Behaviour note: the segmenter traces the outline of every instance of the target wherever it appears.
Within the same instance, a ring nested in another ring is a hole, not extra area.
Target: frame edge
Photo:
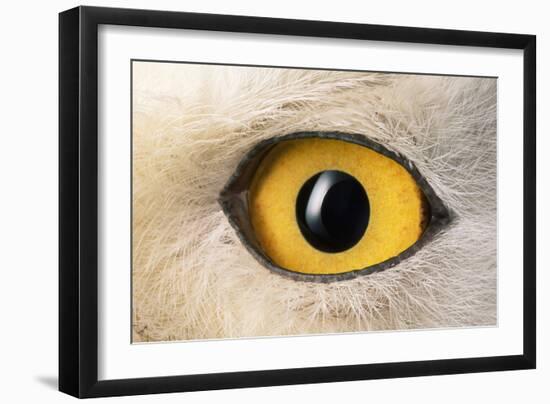
[[[80,365],[78,352],[79,346],[79,276],[78,272],[79,240],[79,228],[78,224],[79,204],[78,192],[79,186],[78,170],[79,128],[79,49],[80,11],[78,7],[59,13],[59,89],[59,174],[59,292],[59,352],[58,356],[59,390],[73,396],[79,396],[79,371]]]
[[[536,262],[536,35],[527,35],[524,48],[523,105],[524,124],[523,129],[523,138],[524,154],[523,158],[524,178],[523,200],[524,204],[523,211],[524,225],[523,254],[523,355],[532,370],[536,368],[536,272],[537,267]]]

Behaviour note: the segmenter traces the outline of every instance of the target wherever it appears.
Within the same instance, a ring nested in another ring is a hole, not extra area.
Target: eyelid
[[[437,234],[451,222],[453,215],[419,171],[413,162],[400,154],[396,153],[360,134],[336,132],[299,132],[263,140],[247,152],[220,193],[219,202],[228,220],[246,249],[264,266],[275,273],[300,281],[319,282],[325,283],[350,279],[360,276],[367,275],[393,267],[405,259],[415,254]],[[248,192],[253,177],[262,159],[269,151],[273,147],[283,141],[309,138],[333,139],[352,143],[369,148],[397,162],[409,172],[425,195],[430,207],[430,214],[428,224],[423,234],[412,246],[402,252],[397,256],[369,267],[336,274],[308,274],[292,271],[278,266],[262,251],[251,224],[248,213]]]

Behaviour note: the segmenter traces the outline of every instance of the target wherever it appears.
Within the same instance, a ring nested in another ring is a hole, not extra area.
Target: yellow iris
[[[291,271],[307,274],[337,274],[365,268],[393,258],[413,245],[421,236],[426,226],[428,209],[424,194],[408,171],[394,160],[364,146],[340,140],[317,138],[307,138],[282,141],[269,150],[260,163],[254,174],[248,196],[250,221],[262,250],[276,265]],[[298,194],[305,182],[313,176],[327,170],[338,170],[355,177],[367,192],[370,205],[370,216],[368,226],[362,238],[352,247],[344,251],[335,253],[321,251],[310,244],[302,234],[296,218],[296,202]]]

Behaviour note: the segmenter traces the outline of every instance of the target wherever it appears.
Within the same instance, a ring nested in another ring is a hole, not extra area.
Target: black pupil
[[[304,237],[312,246],[321,251],[334,253],[344,251],[354,246],[363,236],[368,225],[370,214],[370,206],[366,191],[357,179],[344,172],[333,170],[326,170],[315,175],[305,182],[299,192],[296,203],[296,215],[298,224]]]

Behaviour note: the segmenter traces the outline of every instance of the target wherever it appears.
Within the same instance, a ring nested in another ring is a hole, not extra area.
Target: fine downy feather
[[[405,329],[491,325],[496,324],[496,79],[411,75],[133,62],[133,339],[137,342]],[[359,133],[410,159],[455,216],[453,222],[411,258],[385,271],[347,281],[324,283],[299,282],[271,272],[258,263],[242,245],[217,202],[218,194],[246,152],[260,140],[301,131],[332,131]]]

